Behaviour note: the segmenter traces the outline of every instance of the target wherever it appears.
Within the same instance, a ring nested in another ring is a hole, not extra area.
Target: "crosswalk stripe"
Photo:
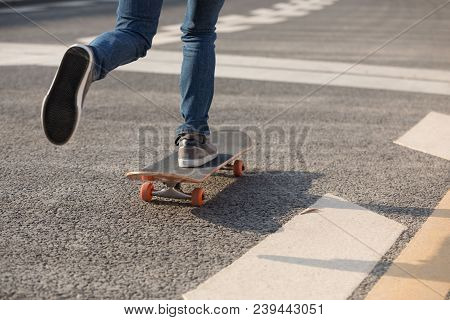
[[[310,84],[321,85],[345,70],[352,64],[347,63],[306,60],[283,59],[219,54],[217,58],[217,64],[216,77],[221,78],[256,80],[276,82]],[[450,72],[446,71],[427,69],[415,69],[385,66],[365,65],[359,65],[328,84],[331,86],[411,92],[450,95]],[[60,45],[6,43],[0,43],[0,65],[34,65],[57,66],[66,48]],[[147,57],[134,63],[123,66],[118,69],[124,71],[166,74],[179,74],[181,67],[182,53],[171,51],[151,50]]]
[[[237,260],[193,290],[183,295],[185,299],[346,299],[370,272],[385,252],[391,247],[405,227],[398,223],[335,196],[326,194],[302,214],[296,215],[277,232],[267,237]]]
[[[436,112],[431,112],[402,136],[394,142],[394,143],[419,151],[443,158],[443,159],[450,160],[450,115],[448,115]]]
[[[409,299],[444,299],[449,292],[450,288],[450,189],[421,228],[412,239],[407,246],[394,261],[392,265],[369,293],[366,299],[387,299],[391,300],[402,299],[402,300]]]
[[[29,13],[38,12],[46,10],[51,10],[52,8],[63,7],[79,7],[98,4],[96,3],[101,2],[117,2],[117,0],[82,0],[78,1],[69,1],[60,3],[60,2],[36,4],[37,5],[18,5],[15,3],[20,3],[20,1],[14,1],[13,3],[9,3],[10,7],[0,9],[0,14],[6,14]]]

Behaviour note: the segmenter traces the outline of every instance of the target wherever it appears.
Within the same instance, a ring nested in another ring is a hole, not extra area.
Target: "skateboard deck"
[[[178,152],[174,152],[161,160],[149,165],[138,171],[131,171],[126,174],[129,179],[145,181],[141,186],[140,195],[142,200],[149,202],[155,196],[179,199],[190,199],[193,205],[200,206],[203,204],[204,192],[203,188],[196,188],[190,193],[183,192],[180,188],[180,183],[201,183],[214,173],[221,169],[232,169],[235,176],[241,176],[245,168],[242,160],[237,159],[252,147],[251,139],[243,132],[234,130],[222,130],[212,134],[211,139],[214,144],[218,147],[218,156],[211,161],[199,167],[193,168],[182,168],[178,166]],[[164,183],[166,187],[160,190],[155,190],[152,181],[160,181]]]

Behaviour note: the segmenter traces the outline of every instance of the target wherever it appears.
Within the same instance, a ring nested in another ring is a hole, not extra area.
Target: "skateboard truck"
[[[179,199],[191,199],[191,194],[186,193],[181,190],[180,185],[179,183],[175,182],[164,182],[165,187],[159,190],[153,190],[152,195],[155,196],[166,198]]]

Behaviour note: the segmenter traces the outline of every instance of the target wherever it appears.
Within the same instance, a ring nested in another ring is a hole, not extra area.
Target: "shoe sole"
[[[41,118],[44,131],[49,141],[57,145],[65,144],[70,138],[76,130],[81,114],[84,91],[86,87],[89,74],[92,68],[93,56],[91,50],[85,46],[80,45],[76,45],[71,47],[66,51],[50,88],[43,101]]]
[[[200,159],[178,159],[178,163],[179,167],[184,168],[188,168],[199,167],[211,161],[217,157],[217,154],[213,154]]]

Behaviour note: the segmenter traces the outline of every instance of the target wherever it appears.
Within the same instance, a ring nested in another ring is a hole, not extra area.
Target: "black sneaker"
[[[178,163],[179,167],[198,167],[216,158],[218,154],[217,147],[210,142],[209,138],[204,135],[200,134],[182,134],[177,138],[176,142],[179,147],[178,156]]]
[[[49,141],[57,145],[65,144],[70,138],[75,131],[79,122],[85,96],[92,81],[92,72],[94,64],[94,58],[92,50],[88,46],[82,45],[73,45],[66,51],[49,90],[43,101],[41,117],[44,131]]]

